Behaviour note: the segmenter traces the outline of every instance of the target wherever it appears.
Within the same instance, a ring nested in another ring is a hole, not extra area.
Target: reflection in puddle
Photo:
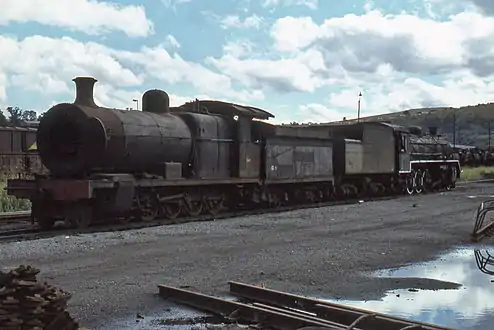
[[[493,329],[494,315],[494,283],[491,282],[494,278],[485,272],[494,271],[494,260],[488,259],[489,253],[494,257],[494,247],[490,246],[489,250],[481,249],[476,254],[472,248],[463,248],[443,256],[436,260],[431,262],[398,269],[385,270],[377,272],[377,277],[408,278],[426,278],[441,281],[459,283],[463,285],[458,289],[442,290],[418,290],[414,288],[389,291],[381,301],[359,301],[339,300],[335,302],[343,304],[418,321],[430,323],[462,330],[478,330]],[[478,260],[482,261],[477,264]]]
[[[415,287],[389,291],[381,301],[369,301],[331,300],[337,303],[422,322],[430,323],[455,329],[468,330],[481,330],[494,329],[494,282],[494,251],[494,246],[485,247],[475,251],[471,248],[463,248],[442,256],[434,261],[398,269],[382,270],[372,275],[383,278],[408,278],[407,283],[420,283],[422,279],[441,281],[431,284],[431,288],[435,287],[450,288],[439,290],[422,290]],[[163,301],[163,308],[145,314],[112,321],[101,328],[99,324],[95,329],[209,329],[228,329],[228,326],[222,325],[219,318],[209,317],[205,313],[183,306],[179,306]],[[462,285],[457,290],[455,285],[446,284],[458,283]],[[228,299],[233,297],[222,297]]]

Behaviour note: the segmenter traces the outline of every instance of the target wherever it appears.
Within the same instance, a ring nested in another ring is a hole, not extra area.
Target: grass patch
[[[487,179],[494,179],[494,167],[486,166],[481,166],[479,167],[463,167],[462,170],[460,181],[471,181]]]
[[[2,173],[0,173],[0,212],[8,212],[23,211],[27,211],[31,209],[31,204],[29,200],[25,199],[17,199],[16,197],[7,195],[7,193],[4,189],[7,183],[7,179],[14,178],[14,176]]]

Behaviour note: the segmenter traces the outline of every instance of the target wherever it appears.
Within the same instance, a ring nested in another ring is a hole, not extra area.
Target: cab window
[[[402,152],[407,152],[407,139],[406,135],[402,134],[399,136],[401,137],[400,150]]]

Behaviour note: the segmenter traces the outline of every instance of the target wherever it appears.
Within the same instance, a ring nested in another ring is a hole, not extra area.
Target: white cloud
[[[191,2],[194,0],[161,0],[162,3],[167,7],[176,7],[178,5]]]
[[[366,115],[426,106],[457,106],[490,102],[494,100],[494,51],[489,43],[494,36],[494,18],[470,11],[452,15],[446,21],[436,21],[406,14],[386,15],[379,11],[373,10],[361,15],[351,14],[337,18],[330,18],[318,25],[309,17],[283,17],[274,23],[270,32],[279,53],[277,58],[270,57],[251,59],[239,56],[241,52],[233,47],[225,47],[222,57],[207,60],[230,77],[255,90],[271,90],[283,94],[291,92],[314,92],[328,87],[328,99],[319,102],[321,107],[304,106],[305,113],[310,109],[319,109],[331,118],[329,109],[355,113],[358,91],[363,90],[362,113]],[[329,92],[331,87],[337,87],[339,91]]]
[[[223,29],[236,28],[243,28],[245,29],[250,28],[254,28],[259,29],[263,21],[262,17],[260,17],[255,14],[247,17],[243,20],[237,15],[229,15],[225,17],[221,20],[220,24]]]
[[[165,44],[170,46],[174,48],[180,48],[181,46],[177,39],[172,35],[168,35],[166,38]]]
[[[207,94],[214,98],[220,98],[237,102],[250,102],[264,98],[261,92],[252,92],[234,89],[230,77],[212,71],[199,64],[185,61],[177,53],[171,54],[162,46],[152,47],[144,47],[137,51],[123,51],[92,42],[85,43],[66,37],[58,39],[39,36],[28,37],[20,40],[3,36],[0,37],[0,103],[6,100],[6,87],[10,86],[30,91],[38,91],[56,98],[62,95],[70,95],[73,87],[72,78],[76,76],[94,76],[99,80],[96,96],[105,106],[118,107],[127,104],[124,108],[129,106],[129,101],[136,97],[136,90],[145,83],[165,83],[165,86],[177,83],[185,83],[195,87],[199,94]],[[129,87],[135,91],[128,91]]]
[[[0,25],[7,25],[14,22],[23,23],[31,21],[46,25],[66,28],[91,34],[101,34],[113,30],[121,31],[132,37],[139,37],[146,36],[153,33],[153,23],[147,19],[145,11],[142,6],[127,5],[120,5],[109,2],[82,0],[2,0],[0,14]]]
[[[115,88],[107,83],[98,83],[95,86],[95,91],[94,95],[96,104],[106,106],[122,109],[132,108],[135,109],[136,104],[131,100],[135,99],[139,99],[139,108],[140,110],[142,105],[141,101],[143,92],[135,89],[131,91]],[[195,99],[195,98],[202,99],[211,99],[208,95],[203,94],[191,96],[185,96],[168,93],[170,98],[170,106],[178,106]],[[70,90],[75,96],[75,86]]]
[[[299,54],[297,57],[270,61],[250,58],[241,59],[235,56],[238,53],[225,53],[220,59],[208,58],[207,62],[212,64],[221,71],[226,73],[233,79],[255,90],[262,90],[267,86],[279,92],[288,92],[292,91],[311,92],[324,84],[324,77],[318,77],[316,72],[326,70],[321,53],[317,51],[311,51]]]
[[[309,8],[314,10],[317,9],[318,5],[318,0],[264,0],[263,5],[264,7],[281,6],[305,6]]]
[[[275,41],[275,45],[278,50],[285,52],[297,51],[308,46],[316,39],[321,28],[316,24],[314,23],[311,17],[285,17],[277,20],[273,25],[271,29],[271,35]]]
[[[299,108],[299,112],[303,120],[299,121],[306,123],[313,122],[311,123],[322,122],[335,121],[342,120],[342,115],[337,111],[333,109],[329,109],[329,108],[321,104],[313,103],[305,105],[301,105]]]
[[[352,14],[339,18],[328,19],[318,26],[309,18],[285,18],[278,21],[273,27],[272,34],[280,50],[302,50],[309,45],[323,51],[328,62],[342,64],[347,70],[357,72],[373,72],[380,63],[390,63],[396,71],[412,73],[432,74],[465,67],[474,68],[478,56],[472,51],[472,47],[476,47],[483,52],[491,51],[489,47],[482,47],[482,43],[494,36],[494,18],[490,18],[474,13],[462,13],[452,16],[449,21],[441,22],[405,14],[397,15],[385,15],[378,11],[373,11],[361,16]],[[289,35],[294,39],[290,44],[286,41]]]

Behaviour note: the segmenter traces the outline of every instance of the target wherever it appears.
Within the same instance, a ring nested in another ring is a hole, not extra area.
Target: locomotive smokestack
[[[430,126],[432,127],[429,127],[429,131],[430,135],[435,136],[437,135],[437,132],[438,128],[434,126]]]
[[[74,102],[75,104],[85,106],[93,107],[97,107],[94,101],[93,91],[94,89],[94,84],[98,81],[92,77],[77,77],[73,79],[76,85],[76,98]]]

